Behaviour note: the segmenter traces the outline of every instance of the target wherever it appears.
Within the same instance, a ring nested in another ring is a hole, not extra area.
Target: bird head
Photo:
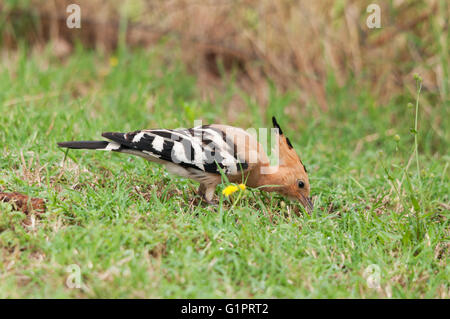
[[[274,180],[279,187],[275,188],[275,191],[291,199],[299,201],[309,213],[313,211],[313,204],[310,195],[310,186],[307,171],[300,158],[294,149],[289,139],[284,135],[282,130],[274,117],[272,117],[273,126],[278,129],[279,157],[279,169],[274,175]]]

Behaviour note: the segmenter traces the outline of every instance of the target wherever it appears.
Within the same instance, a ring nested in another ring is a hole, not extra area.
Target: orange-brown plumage
[[[277,192],[291,199],[300,201],[305,208],[310,211],[314,208],[310,196],[310,186],[307,172],[300,158],[287,137],[283,133],[274,117],[273,124],[279,131],[278,141],[279,153],[279,165],[275,166],[270,166],[269,160],[260,143],[257,144],[258,162],[252,168],[245,172],[246,185],[255,188],[260,188],[265,191],[272,192]],[[242,176],[233,176],[230,180],[237,183]],[[299,182],[303,183],[303,187],[299,187]],[[266,171],[269,173],[262,173]]]

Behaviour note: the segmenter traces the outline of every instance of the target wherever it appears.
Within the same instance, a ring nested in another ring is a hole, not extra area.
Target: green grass
[[[298,105],[296,92],[282,94],[272,86],[266,113],[230,77],[225,88],[216,91],[215,101],[202,97],[195,80],[176,59],[166,60],[163,47],[146,52],[120,52],[117,67],[110,66],[108,57],[79,48],[68,60],[58,61],[48,51],[31,53],[23,47],[17,54],[3,55],[0,70],[0,142],[3,150],[0,159],[0,190],[20,192],[47,200],[47,212],[32,222],[22,213],[13,211],[9,204],[0,202],[0,297],[63,297],[115,297],[197,298],[222,297],[303,298],[448,297],[449,198],[448,139],[444,105],[427,106],[428,113],[418,104],[418,158],[420,169],[417,175],[413,129],[416,108],[407,108],[407,102],[415,104],[416,96],[403,95],[385,105],[378,105],[368,89],[358,87],[357,79],[340,88],[331,74],[326,86],[330,110],[321,114],[315,105]],[[246,127],[266,127],[272,114],[276,116],[308,168],[316,208],[311,215],[305,214],[296,204],[276,195],[269,195],[247,189],[233,206],[226,200],[218,207],[194,206],[196,183],[168,175],[161,167],[127,155],[73,150],[67,153],[57,148],[56,141],[97,139],[103,131],[125,131],[155,127],[192,127],[194,118]],[[67,282],[71,265],[79,265],[82,276],[81,288],[69,288]],[[370,288],[367,281],[368,269],[379,269],[379,288]],[[242,105],[235,107],[236,96]]]

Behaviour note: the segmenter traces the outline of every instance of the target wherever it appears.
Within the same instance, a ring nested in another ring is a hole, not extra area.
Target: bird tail
[[[114,141],[70,141],[66,142],[61,142],[57,143],[59,147],[73,149],[86,149],[95,150],[112,151],[121,153],[125,153],[137,156],[142,157],[150,161],[160,163],[165,163],[165,162],[154,156],[148,153],[145,153],[139,150],[133,149],[128,146],[118,142]]]
[[[115,151],[119,151],[122,146],[118,143],[114,142],[102,141],[69,141],[67,142],[61,142],[57,143],[59,147],[73,149],[85,149],[100,150]]]

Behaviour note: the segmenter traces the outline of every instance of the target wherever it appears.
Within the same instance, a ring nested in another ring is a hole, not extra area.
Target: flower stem
[[[419,181],[420,192],[422,191],[422,187],[420,169],[419,163],[418,148],[418,119],[419,103],[419,99],[422,85],[421,81],[417,81],[418,88],[417,89],[416,107],[415,110],[415,124],[414,128],[415,132],[414,136],[415,152],[416,165],[417,169],[417,173]]]

